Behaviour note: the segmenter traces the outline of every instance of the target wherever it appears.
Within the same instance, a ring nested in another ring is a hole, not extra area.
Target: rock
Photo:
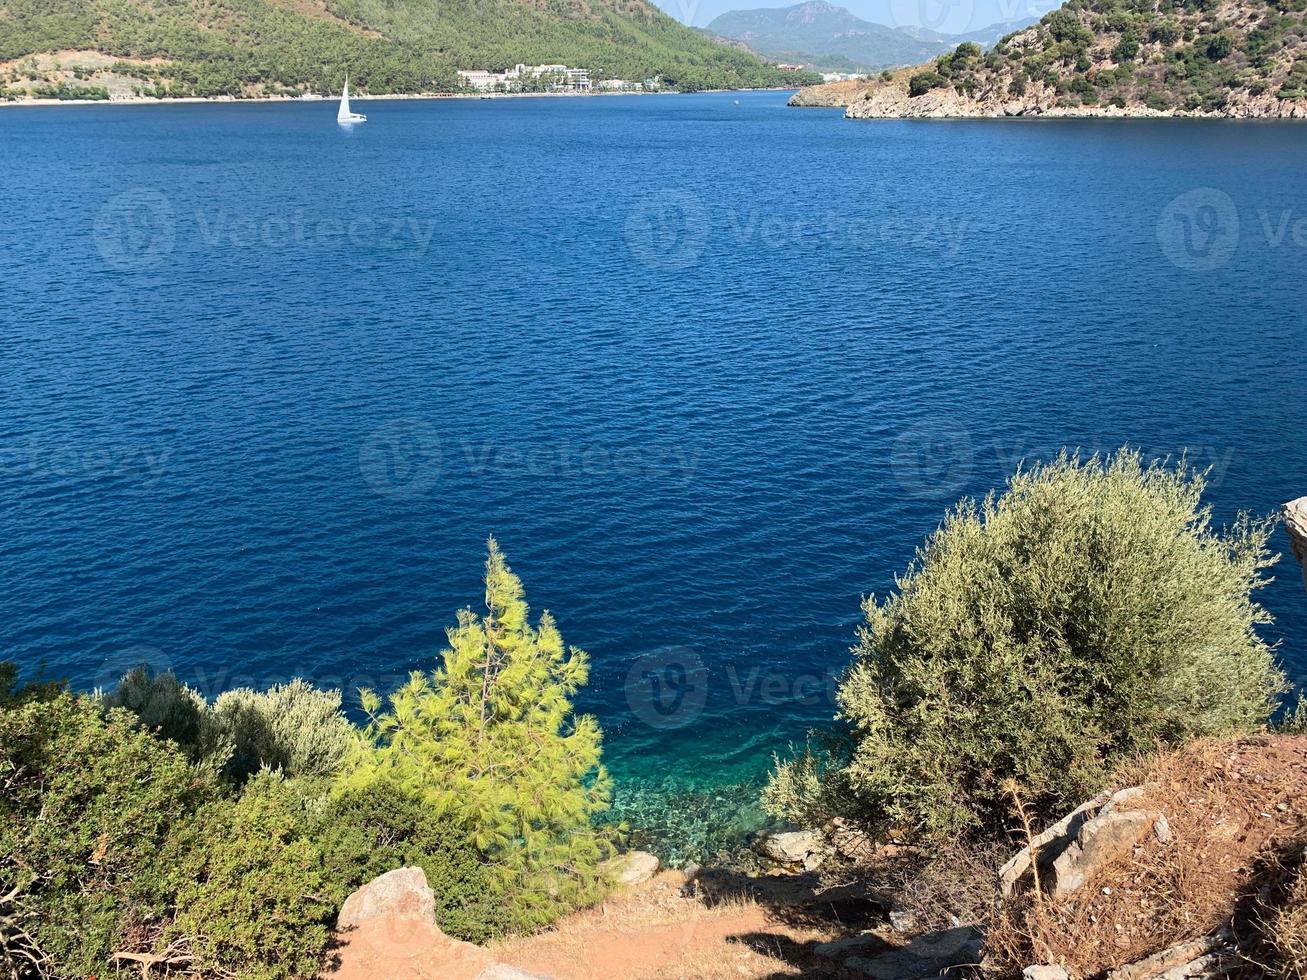
[[[435,900],[422,868],[404,867],[383,874],[357,890],[346,899],[338,916],[337,927],[341,929],[352,927],[374,918],[408,919],[435,923]]]
[[[1173,832],[1166,817],[1159,813],[1156,817],[1153,827],[1153,831],[1156,838],[1161,844],[1169,844],[1173,839]]]
[[[909,934],[917,930],[918,917],[915,913],[906,910],[892,909],[888,917],[891,928],[900,933]]]
[[[656,874],[660,866],[660,861],[655,855],[644,851],[633,851],[617,856],[604,863],[604,867],[621,886],[632,886],[648,880]]]
[[[1148,810],[1105,812],[1089,820],[1082,826],[1073,843],[1056,858],[1053,864],[1053,893],[1065,895],[1075,892],[1092,876],[1107,866],[1130,854],[1135,846],[1153,827],[1157,816]]]
[[[922,935],[906,946],[875,956],[851,956],[843,959],[844,966],[855,973],[878,980],[918,980],[929,977],[936,977],[953,966],[978,963],[984,936],[977,929],[969,925]]]
[[[378,877],[347,897],[339,915],[333,951],[332,980],[374,980],[378,977],[412,977],[438,975],[444,980],[473,980],[495,963],[492,955],[482,947],[446,936],[435,922],[433,894],[421,868],[399,868]]]
[[[1227,929],[1221,929],[1217,933],[1176,945],[1132,964],[1118,968],[1108,974],[1109,980],[1189,980],[1193,978],[1225,976],[1223,968],[1234,955],[1232,933]]]
[[[1038,856],[1038,862],[1041,873],[1047,870],[1076,837],[1083,825],[1099,813],[1110,800],[1108,794],[1103,794],[1083,804],[1033,838],[1033,847]],[[1020,851],[1004,864],[999,873],[1000,887],[1003,897],[1009,897],[1019,882],[1027,878],[1031,869],[1031,846]]]
[[[1032,965],[1023,970],[1023,980],[1069,980],[1069,973],[1064,967],[1055,965]]]
[[[508,964],[496,963],[488,967],[476,976],[476,980],[551,980],[546,975],[529,972]]]
[[[1304,584],[1307,588],[1307,496],[1303,496],[1283,505],[1281,513],[1290,540],[1292,552],[1302,566]]]
[[[772,862],[783,865],[797,865],[808,871],[812,871],[819,867],[825,856],[824,842],[819,834],[811,830],[787,832],[759,832],[754,838],[752,844],[754,851]]]
[[[843,959],[850,956],[875,956],[891,948],[884,939],[872,932],[868,932],[817,945],[812,949],[816,955],[831,959]]]

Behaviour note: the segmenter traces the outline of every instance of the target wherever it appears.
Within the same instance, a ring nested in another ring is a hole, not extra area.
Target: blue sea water
[[[756,779],[773,753],[833,713],[831,680],[846,663],[864,593],[883,594],[951,502],[1001,484],[1022,459],[1046,458],[1063,445],[1108,450],[1126,444],[1211,467],[1210,501],[1220,522],[1307,493],[1306,202],[1301,191],[1307,132],[1303,125],[1174,121],[844,122],[837,111],[786,109],[782,92],[665,97],[359,102],[366,126],[338,128],[334,103],[8,109],[0,116],[0,655],[85,687],[108,684],[135,661],[173,668],[205,693],[303,675],[322,685],[389,687],[433,663],[457,608],[478,602],[485,537],[496,534],[538,611],[547,607],[595,666],[581,703],[603,722],[610,766],[626,799],[702,793],[709,811],[727,787]],[[1289,558],[1263,596],[1290,675],[1307,679],[1307,596]]]

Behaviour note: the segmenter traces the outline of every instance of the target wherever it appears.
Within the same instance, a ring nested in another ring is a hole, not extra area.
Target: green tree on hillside
[[[575,715],[571,699],[588,678],[588,655],[566,645],[547,611],[533,628],[520,580],[510,570],[493,538],[485,567],[485,616],[461,610],[439,667],[429,675],[415,672],[408,683],[389,697],[385,711],[377,694],[363,691],[363,706],[372,719],[366,735],[371,744],[346,784],[361,787],[382,776],[423,796],[434,813],[467,828],[477,847],[497,866],[521,904],[523,925],[547,923],[561,911],[598,898],[604,887],[598,864],[608,853],[608,839],[592,822],[609,804],[609,779],[600,761],[602,733],[593,717]]]
[[[831,751],[814,749],[778,766],[764,797],[771,812],[804,821],[833,812],[927,836],[1003,829],[1010,812],[1002,781],[1016,777],[1043,817],[1055,815],[1103,787],[1113,766],[1137,754],[1199,736],[1247,731],[1266,723],[1285,684],[1270,648],[1256,633],[1271,617],[1251,598],[1275,558],[1266,548],[1272,524],[1242,518],[1228,532],[1212,528],[1210,509],[1200,502],[1205,480],[1183,466],[1145,465],[1137,453],[1124,451],[1108,459],[1063,456],[1012,477],[1005,493],[959,505],[925,544],[887,602],[868,599],[853,664],[842,680],[837,699],[845,728]]]

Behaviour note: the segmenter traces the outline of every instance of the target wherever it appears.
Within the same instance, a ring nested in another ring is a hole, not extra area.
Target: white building
[[[544,79],[551,91],[591,91],[592,83],[587,69],[571,68],[563,64],[549,64],[530,66],[520,63],[502,72],[496,73],[481,69],[457,71],[458,75],[463,84],[479,91],[510,91],[521,90],[526,82]]]

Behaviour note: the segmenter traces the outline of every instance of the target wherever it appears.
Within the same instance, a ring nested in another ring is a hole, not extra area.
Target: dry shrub
[[[1277,973],[1288,980],[1304,980],[1307,976],[1307,879],[1300,874],[1291,887],[1285,903],[1271,915],[1266,923],[1268,935],[1274,950]]]
[[[1303,836],[1307,799],[1307,736],[1257,736],[1236,741],[1205,740],[1125,774],[1117,785],[1144,785],[1145,793],[1127,806],[1165,814],[1173,833],[1173,842],[1164,845],[1149,834],[1129,861],[1107,869],[1078,892],[1062,899],[1024,894],[1001,907],[990,924],[987,949],[1002,973],[1016,973],[1032,962],[1057,962],[1067,967],[1073,977],[1087,977],[1138,960],[1183,941],[1201,937],[1230,922],[1255,881],[1260,860]]]
[[[895,895],[895,909],[912,914],[914,932],[948,928],[956,924],[955,920],[965,923],[982,922],[993,916],[998,898],[998,870],[1009,855],[1009,847],[994,843],[967,844],[952,842],[938,845],[917,860],[903,866],[891,876],[889,892]]]

